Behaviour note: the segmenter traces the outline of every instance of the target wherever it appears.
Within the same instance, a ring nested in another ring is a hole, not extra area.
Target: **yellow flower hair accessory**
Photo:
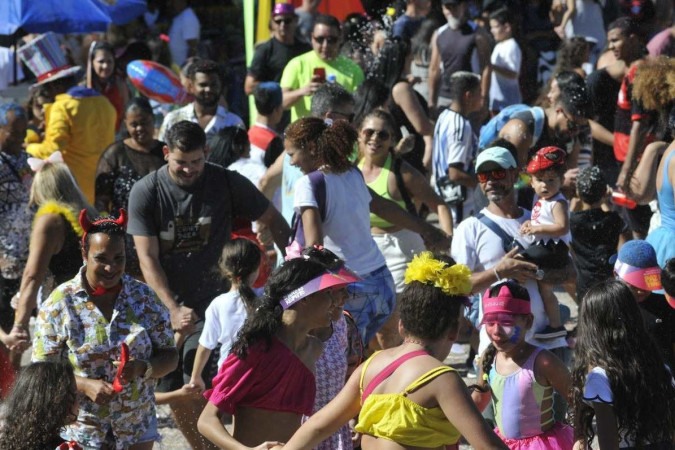
[[[416,281],[440,288],[446,295],[457,296],[464,296],[470,294],[472,287],[471,278],[471,271],[466,265],[458,264],[448,267],[446,263],[434,258],[431,252],[423,252],[414,257],[412,261],[408,264],[404,280],[406,284]]]

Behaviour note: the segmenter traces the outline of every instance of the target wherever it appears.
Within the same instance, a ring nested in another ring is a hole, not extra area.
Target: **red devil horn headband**
[[[115,219],[108,217],[97,220],[93,222],[90,221],[86,209],[82,209],[79,215],[79,222],[83,230],[82,243],[84,244],[87,235],[89,231],[93,227],[106,223],[113,223],[126,230],[127,218],[128,220],[127,214],[125,209],[120,208],[119,212],[119,216]]]

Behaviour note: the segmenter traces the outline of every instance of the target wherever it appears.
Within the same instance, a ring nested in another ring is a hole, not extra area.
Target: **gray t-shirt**
[[[234,218],[250,222],[258,219],[269,206],[269,202],[255,186],[243,176],[214,164],[206,163],[202,179],[189,188],[180,187],[170,177],[166,165],[138,181],[131,190],[129,201],[129,222],[127,232],[132,235],[159,237],[160,263],[166,274],[170,288],[178,295],[177,301],[194,309],[198,316],[204,317],[204,312],[213,298],[227,290],[227,283],[218,272],[217,264],[224,244],[230,239]]]

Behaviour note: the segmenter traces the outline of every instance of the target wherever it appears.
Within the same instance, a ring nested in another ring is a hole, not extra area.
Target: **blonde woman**
[[[36,308],[39,289],[47,278],[48,270],[52,275],[56,286],[72,278],[82,265],[82,259],[79,242],[82,235],[82,230],[78,223],[77,216],[81,209],[87,209],[91,216],[97,216],[94,208],[88,203],[68,168],[63,162],[60,152],[55,152],[46,161],[30,157],[28,161],[35,173],[30,196],[30,205],[37,208],[32,227],[28,260],[22,276],[14,325],[9,336],[11,345],[24,350],[28,347],[30,340],[28,325],[31,313]]]

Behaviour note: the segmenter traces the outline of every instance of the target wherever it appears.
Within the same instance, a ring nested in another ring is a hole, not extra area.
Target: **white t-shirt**
[[[446,177],[450,165],[461,165],[460,169],[470,174],[474,174],[474,161],[476,157],[477,145],[477,138],[472,129],[470,122],[460,114],[447,108],[439,117],[435,125],[432,158],[433,180],[433,185],[436,192],[440,193],[437,187],[438,178]],[[474,189],[466,187],[466,197],[463,203],[463,219],[475,213]],[[457,218],[457,207],[451,206],[450,208],[455,226],[460,222]]]
[[[548,199],[541,198],[535,194],[533,201],[533,207],[531,215],[531,223],[538,225],[551,225],[555,224],[553,213],[553,209],[557,202],[563,202],[566,206],[568,202],[562,193],[559,193]],[[539,233],[534,235],[534,241],[538,242],[542,240],[547,241],[551,239],[556,240],[563,240],[568,246],[571,241],[571,234],[568,230],[568,233],[562,236],[555,238],[547,234],[543,234]]]
[[[373,239],[370,233],[370,205],[371,197],[361,173],[358,169],[353,168],[343,174],[324,173],[326,188],[326,216],[322,225],[324,238],[323,245],[345,261],[347,266],[361,276],[385,266],[385,260]],[[294,205],[295,212],[299,215],[302,207],[319,208],[308,176],[304,175],[295,182]]]
[[[475,217],[470,217],[460,223],[454,233],[452,242],[451,255],[456,262],[467,265],[474,272],[481,272],[492,268],[497,265],[505,254],[501,238]],[[568,346],[565,339],[561,338],[540,341],[533,337],[534,331],[544,328],[548,323],[548,318],[544,310],[543,303],[535,280],[528,280],[524,285],[530,296],[531,312],[534,317],[534,323],[526,335],[526,341],[534,345],[547,349],[551,349]],[[520,228],[523,223],[530,219],[530,212],[522,209],[523,213],[518,219],[509,219],[497,216],[485,209],[480,212],[501,227],[508,235],[513,236],[526,249],[531,243],[520,235]],[[481,326],[480,335],[480,342],[478,354],[482,354],[490,342],[485,329]],[[481,320],[483,314],[481,305],[479,315]]]
[[[247,158],[242,157],[228,166],[228,169],[239,173],[251,181],[256,186],[258,186],[260,181],[266,170],[265,166],[257,160],[251,157]]]
[[[187,59],[189,47],[187,41],[192,40],[199,40],[200,36],[200,23],[192,8],[188,7],[173,18],[169,32],[169,47],[173,62],[180,67]]]
[[[247,311],[244,303],[238,291],[230,291],[215,298],[208,307],[205,313],[205,321],[203,330],[198,343],[207,349],[212,350],[221,345],[218,367],[219,369],[227,357],[236,339],[237,333],[243,325],[247,317]]]
[[[510,105],[522,103],[522,99],[519,84],[518,77],[511,79],[507,78],[493,70],[491,76],[490,92],[489,93],[490,100],[489,104],[491,110],[498,111]],[[491,55],[491,64],[514,72],[519,74],[522,60],[522,52],[515,39],[510,38],[496,44]]]

